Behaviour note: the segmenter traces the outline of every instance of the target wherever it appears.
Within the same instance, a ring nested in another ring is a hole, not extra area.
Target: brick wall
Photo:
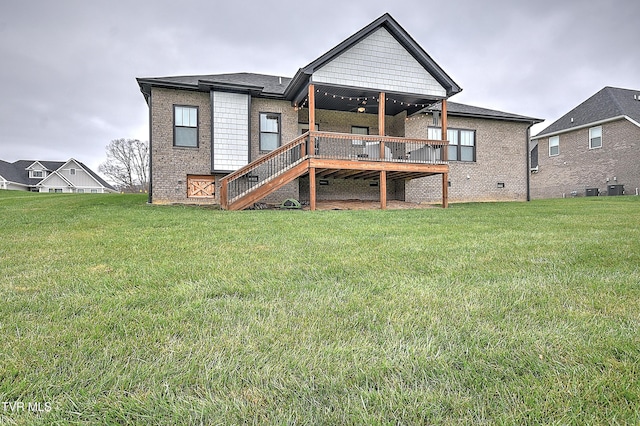
[[[549,152],[548,138],[538,139],[538,172],[531,175],[531,198],[557,198],[574,194],[584,196],[587,188],[598,188],[602,195],[606,195],[609,184],[623,184],[627,194],[635,194],[635,188],[640,187],[640,128],[627,120],[623,119],[602,125],[602,147],[597,149],[589,149],[589,128],[580,129],[559,135],[559,155],[550,157]]]
[[[218,202],[217,199],[187,199],[187,174],[206,175],[211,173],[211,136],[210,119],[211,115],[209,93],[158,88],[152,88],[151,105],[152,174],[152,191],[153,203],[171,203],[175,202],[204,204]],[[199,144],[198,148],[173,147],[173,104],[195,106],[199,106],[198,123],[198,130]]]
[[[316,200],[351,200],[353,199],[371,201],[378,201],[380,198],[380,189],[377,181],[371,180],[322,178],[316,177]],[[404,193],[403,189],[404,181],[394,181],[388,180],[387,185],[387,200],[403,200]],[[300,199],[306,201],[310,201],[309,183],[309,179],[307,175],[299,179],[300,183]],[[320,180],[326,181],[328,185],[321,185]],[[373,182],[377,186],[370,186]]]
[[[448,120],[448,128],[476,130],[476,162],[450,162],[449,180],[452,184],[449,188],[449,201],[453,202],[526,200],[526,135],[527,123],[513,122],[486,119],[454,117],[450,116]],[[437,175],[413,180],[406,182],[406,200],[410,202],[440,202],[442,198],[442,177]],[[424,115],[407,119],[405,131],[407,137],[427,138],[427,128],[433,124],[433,116]],[[498,188],[498,182],[504,183],[504,188]]]
[[[152,121],[153,203],[218,203],[219,181],[222,175],[216,177],[216,199],[187,199],[187,174],[206,175],[211,173],[210,93],[154,88],[152,94]],[[451,201],[525,200],[526,196],[525,135],[527,124],[495,120],[449,117],[449,128],[476,129],[476,163],[451,162],[449,178],[451,185],[448,192]],[[259,152],[259,113],[281,113],[281,143],[286,143],[298,136],[298,122],[308,122],[308,110],[295,111],[288,101],[253,98],[251,102],[251,162],[266,153]],[[441,175],[408,181],[388,182],[388,198],[419,202],[440,202],[442,181]],[[173,147],[173,104],[199,106],[199,148]],[[369,134],[378,134],[378,119],[376,115],[334,111],[317,110],[316,118],[320,131],[351,133],[351,126],[369,127]],[[318,199],[356,199],[379,200],[379,188],[370,186],[371,181],[330,179],[327,186],[318,186]],[[396,117],[386,116],[386,131],[387,135],[427,138],[427,128],[432,122],[432,116],[422,116],[407,120],[403,112]],[[264,199],[265,202],[279,203],[287,198],[308,199],[308,179],[292,182]],[[498,182],[504,183],[505,188],[498,188]]]
[[[281,114],[281,144],[285,144],[295,139],[298,135],[298,113],[291,105],[290,101],[285,101],[257,98],[253,98],[251,104],[251,162],[266,154],[265,152],[260,152],[259,148],[260,134],[260,113],[277,113]],[[299,199],[298,181],[296,180],[288,184],[264,198],[262,201],[268,203],[280,203],[288,198]]]

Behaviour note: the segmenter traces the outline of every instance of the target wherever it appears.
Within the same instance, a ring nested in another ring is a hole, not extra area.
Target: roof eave
[[[549,137],[571,132],[573,131],[596,126],[623,119],[625,119],[637,126],[640,127],[640,123],[626,115],[619,115],[617,116],[608,118],[584,124],[569,128],[562,129],[555,131],[546,133],[543,131],[536,135],[531,138],[533,140]]]

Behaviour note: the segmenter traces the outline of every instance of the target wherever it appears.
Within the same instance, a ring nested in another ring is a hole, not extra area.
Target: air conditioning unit
[[[616,185],[608,185],[608,195],[610,196],[614,196],[623,195],[624,193],[624,185],[620,185],[618,184]]]

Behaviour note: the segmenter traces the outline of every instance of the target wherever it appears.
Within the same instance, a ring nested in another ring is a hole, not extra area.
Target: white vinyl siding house
[[[33,192],[56,193],[103,193],[116,192],[114,188],[82,163],[73,158],[65,162],[47,161],[33,161],[21,160],[11,163],[0,160],[0,189],[29,191]]]

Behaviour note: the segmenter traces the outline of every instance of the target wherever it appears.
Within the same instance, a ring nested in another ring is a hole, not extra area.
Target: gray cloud
[[[438,3],[409,0],[404,2],[327,0],[319,4],[286,0],[276,2],[112,1],[74,1],[44,2],[7,0],[0,7],[0,159],[9,160],[37,158],[63,160],[73,156],[95,167],[104,159],[104,147],[111,139],[133,137],[147,139],[147,109],[134,77],[247,71],[291,76],[299,69],[385,12],[389,12],[465,91],[451,100],[547,119],[546,125],[606,85],[639,89],[640,56],[636,52],[640,31],[636,21],[640,13],[640,3],[620,0],[515,2],[504,0],[454,0]]]

